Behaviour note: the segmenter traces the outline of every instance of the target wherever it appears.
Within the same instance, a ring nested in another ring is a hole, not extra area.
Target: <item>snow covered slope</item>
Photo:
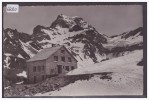
[[[143,91],[143,66],[137,66],[137,63],[143,58],[143,54],[142,50],[137,50],[127,55],[109,60],[103,62],[90,65],[89,65],[85,67],[76,69],[73,71],[68,73],[67,75],[71,75],[88,74],[106,72],[111,72],[113,73],[108,76],[112,78],[110,79],[105,79],[101,78],[101,75],[96,75],[90,79],[88,80],[79,80],[64,87],[54,91],[41,94],[41,93],[36,94],[36,96],[96,96],[115,95],[142,95]]]
[[[84,67],[76,69],[68,73],[67,75],[83,74],[93,73],[102,72],[131,72],[133,69],[133,71],[137,70],[138,72],[137,68],[142,68],[139,66],[137,66],[137,64],[143,57],[143,51],[141,50],[136,50],[132,52],[131,53],[124,56],[118,57],[119,58],[114,58],[109,60],[94,64],[87,65]]]
[[[144,49],[143,48],[143,28],[141,27],[138,28],[127,32],[125,32],[122,34],[109,37],[107,37],[107,42],[108,43],[104,44],[103,45],[106,50],[105,49],[106,53],[106,57],[107,55],[106,59],[111,59],[117,57],[122,56],[126,54],[131,53],[131,51],[138,50]]]
[[[143,32],[142,34],[143,28],[141,27],[138,28],[128,32],[126,32],[122,34],[114,36],[112,36],[109,38],[107,38],[108,42],[108,43],[103,46],[110,49],[111,49],[115,47],[124,47],[133,45],[138,44],[143,42]]]

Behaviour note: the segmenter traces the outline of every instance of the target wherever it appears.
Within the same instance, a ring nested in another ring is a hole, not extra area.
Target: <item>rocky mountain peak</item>
[[[18,33],[16,29],[12,29],[8,28],[4,30],[4,36],[6,37],[13,38],[17,37]]]
[[[60,27],[64,28],[68,28],[72,26],[72,25],[76,23],[69,17],[65,15],[61,14],[59,15],[58,15],[57,19],[51,24],[50,28],[55,28],[59,26]]]
[[[19,32],[15,29],[8,28],[3,31],[5,41],[7,39],[8,39],[12,41],[16,41],[21,40],[24,42],[26,42],[30,40],[31,38],[32,37],[28,34],[21,32]]]
[[[63,14],[61,14],[57,16],[57,19],[63,18],[64,19],[69,19],[69,17]]]
[[[51,24],[50,28],[55,28],[59,26],[60,27],[64,28],[68,28],[72,31],[74,28],[76,32],[77,29],[77,31],[80,30],[84,29],[89,28],[89,26],[87,22],[83,20],[83,18],[77,16],[71,17],[67,16],[63,14],[59,14],[61,15],[58,15],[57,19]]]

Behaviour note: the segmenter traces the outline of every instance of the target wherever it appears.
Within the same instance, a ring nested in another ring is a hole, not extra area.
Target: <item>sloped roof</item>
[[[26,62],[29,62],[41,60],[47,59],[49,57],[63,46],[58,46],[54,47],[46,48],[42,50],[30,59]]]

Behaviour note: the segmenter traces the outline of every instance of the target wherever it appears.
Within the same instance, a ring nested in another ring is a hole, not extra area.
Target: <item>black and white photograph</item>
[[[107,2],[102,3],[96,2],[88,3],[90,2],[70,2],[54,2],[13,2],[3,2],[2,5],[2,48],[2,86],[3,98],[21,98],[56,97],[129,97],[137,97],[145,98],[147,94],[147,56],[147,46],[146,48],[147,40],[147,27],[146,23],[147,19],[147,3],[145,2],[140,3],[134,2],[109,3]]]

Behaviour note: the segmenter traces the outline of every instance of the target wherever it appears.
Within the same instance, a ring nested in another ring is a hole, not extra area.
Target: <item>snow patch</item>
[[[12,54],[8,53],[4,53],[4,55],[9,56],[14,56]]]
[[[7,55],[5,60],[4,58],[5,65],[4,63],[4,68],[6,68],[10,69],[9,64],[10,66],[10,62],[8,61],[10,61],[10,57],[8,56]]]
[[[18,57],[24,59],[24,57],[20,54],[19,53]]]
[[[8,86],[3,89],[8,89],[12,86]]]
[[[25,81],[20,81],[22,82],[15,83],[17,84],[21,84]]]
[[[24,72],[17,74],[17,76],[22,76],[26,78],[27,78],[27,76],[26,71],[22,71]]]

